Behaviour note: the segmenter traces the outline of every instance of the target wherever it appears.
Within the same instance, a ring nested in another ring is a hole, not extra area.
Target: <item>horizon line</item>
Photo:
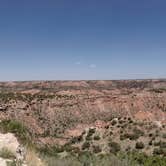
[[[132,81],[136,80],[141,81],[148,80],[146,81],[157,80],[162,80],[166,81],[166,78],[137,78],[129,79],[125,79],[121,78],[123,79],[65,79],[67,80],[63,79],[65,80],[61,79],[61,80],[59,79],[55,80],[57,79],[53,80],[49,79],[43,80],[34,80],[36,79],[32,80],[4,80],[0,81],[0,83],[13,82],[66,82],[70,81],[74,82],[81,81]]]

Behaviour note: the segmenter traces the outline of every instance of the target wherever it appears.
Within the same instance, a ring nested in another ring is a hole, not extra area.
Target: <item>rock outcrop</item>
[[[27,166],[24,164],[25,160],[25,150],[19,143],[17,139],[14,135],[15,134],[10,133],[4,134],[0,133],[0,155],[2,155],[0,159],[0,165],[5,166],[7,162],[11,163],[10,162],[22,163],[23,166]],[[5,158],[2,157],[5,155]]]

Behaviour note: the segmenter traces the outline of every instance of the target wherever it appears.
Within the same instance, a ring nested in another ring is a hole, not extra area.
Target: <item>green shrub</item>
[[[130,117],[128,117],[128,121],[131,121],[133,119]]]
[[[87,135],[85,139],[87,140],[85,141],[91,141],[92,140],[92,136]]]
[[[126,122],[123,120],[119,120],[119,124],[122,124]]]
[[[114,135],[113,134],[112,130],[111,132],[110,130],[110,136]]]
[[[159,148],[155,148],[153,151],[153,154],[156,155],[162,155],[163,153],[163,149]]]
[[[149,142],[149,146],[152,146],[153,145],[153,141],[151,139]]]
[[[116,120],[112,120],[111,125],[114,126],[118,123],[117,122]]]
[[[73,144],[78,143],[82,141],[83,141],[83,136],[81,135],[82,136],[74,137],[72,138],[70,142]]]
[[[94,136],[94,140],[98,141],[99,139],[100,141],[100,137],[101,136],[98,135]]]
[[[123,134],[124,132],[125,131],[121,129],[120,132],[120,134]]]
[[[67,146],[63,146],[55,145],[56,146],[48,147],[50,146],[45,146],[41,148],[37,148],[37,149],[40,153],[41,155],[46,156],[57,156],[58,153],[61,153],[65,151],[67,149],[64,149],[68,147]]]
[[[166,134],[165,132],[162,136],[165,140],[166,138]]]
[[[69,145],[64,145],[63,147],[63,151],[70,152],[78,153],[80,151],[79,148]]]
[[[160,148],[166,148],[166,142],[160,141],[160,146],[159,144]]]
[[[129,122],[130,124],[133,123],[133,120],[130,120]]]
[[[93,133],[94,135],[96,131],[96,129],[94,128],[91,129],[90,128],[87,134],[86,139],[88,141],[92,140]]]
[[[159,142],[154,142],[153,145],[156,146],[160,146],[161,141],[157,141]]]
[[[153,137],[153,133],[151,133],[150,132],[149,137]]]
[[[144,149],[145,146],[143,142],[137,142],[135,146],[136,149]]]
[[[103,150],[98,146],[93,146],[93,152],[95,153],[99,153]]]
[[[120,139],[123,140],[129,138],[127,139],[133,140],[137,140],[138,139],[140,135],[137,133],[125,133],[125,134],[120,136]]]
[[[89,149],[90,147],[90,143],[88,142],[84,142],[82,146],[82,150]]]
[[[121,149],[120,145],[116,142],[111,142],[108,144],[110,148],[110,152],[114,154],[115,154],[121,150]]]
[[[141,130],[137,128],[134,128],[133,130],[133,134],[134,132],[135,134],[140,136],[144,136],[144,132]]]
[[[132,148],[129,146],[125,149],[125,151],[130,152]]]
[[[124,135],[120,135],[120,140],[122,141],[126,139],[126,136]]]
[[[90,128],[88,132],[88,133],[91,137],[96,131],[96,129],[94,128]]]
[[[139,137],[140,136],[136,133],[132,133],[134,134],[130,134],[129,137],[130,140],[137,140]]]

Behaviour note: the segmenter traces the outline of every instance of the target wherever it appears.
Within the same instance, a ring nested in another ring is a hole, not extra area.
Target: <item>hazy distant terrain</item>
[[[14,132],[18,138],[23,144],[30,141],[38,149],[42,152],[50,155],[59,154],[66,152],[71,152],[78,155],[83,152],[89,152],[97,155],[102,154],[112,154],[116,155],[120,152],[125,152],[144,153],[149,156],[155,155],[163,157],[166,156],[166,80],[123,80],[121,81],[46,81],[24,82],[4,82],[0,83],[0,112],[1,128],[2,132]],[[25,129],[19,128],[20,123]]]

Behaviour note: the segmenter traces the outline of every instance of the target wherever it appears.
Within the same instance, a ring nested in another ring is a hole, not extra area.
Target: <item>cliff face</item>
[[[67,139],[71,136],[72,131],[78,128],[76,134],[87,126],[95,126],[98,121],[100,121],[102,126],[113,118],[120,117],[131,117],[135,119],[153,121],[158,121],[163,124],[166,123],[166,80],[134,80],[132,81],[64,81],[20,82],[16,82],[0,83],[0,119],[14,119],[23,122],[25,125],[35,137],[36,139],[46,143],[56,141],[55,137],[59,137]]]

